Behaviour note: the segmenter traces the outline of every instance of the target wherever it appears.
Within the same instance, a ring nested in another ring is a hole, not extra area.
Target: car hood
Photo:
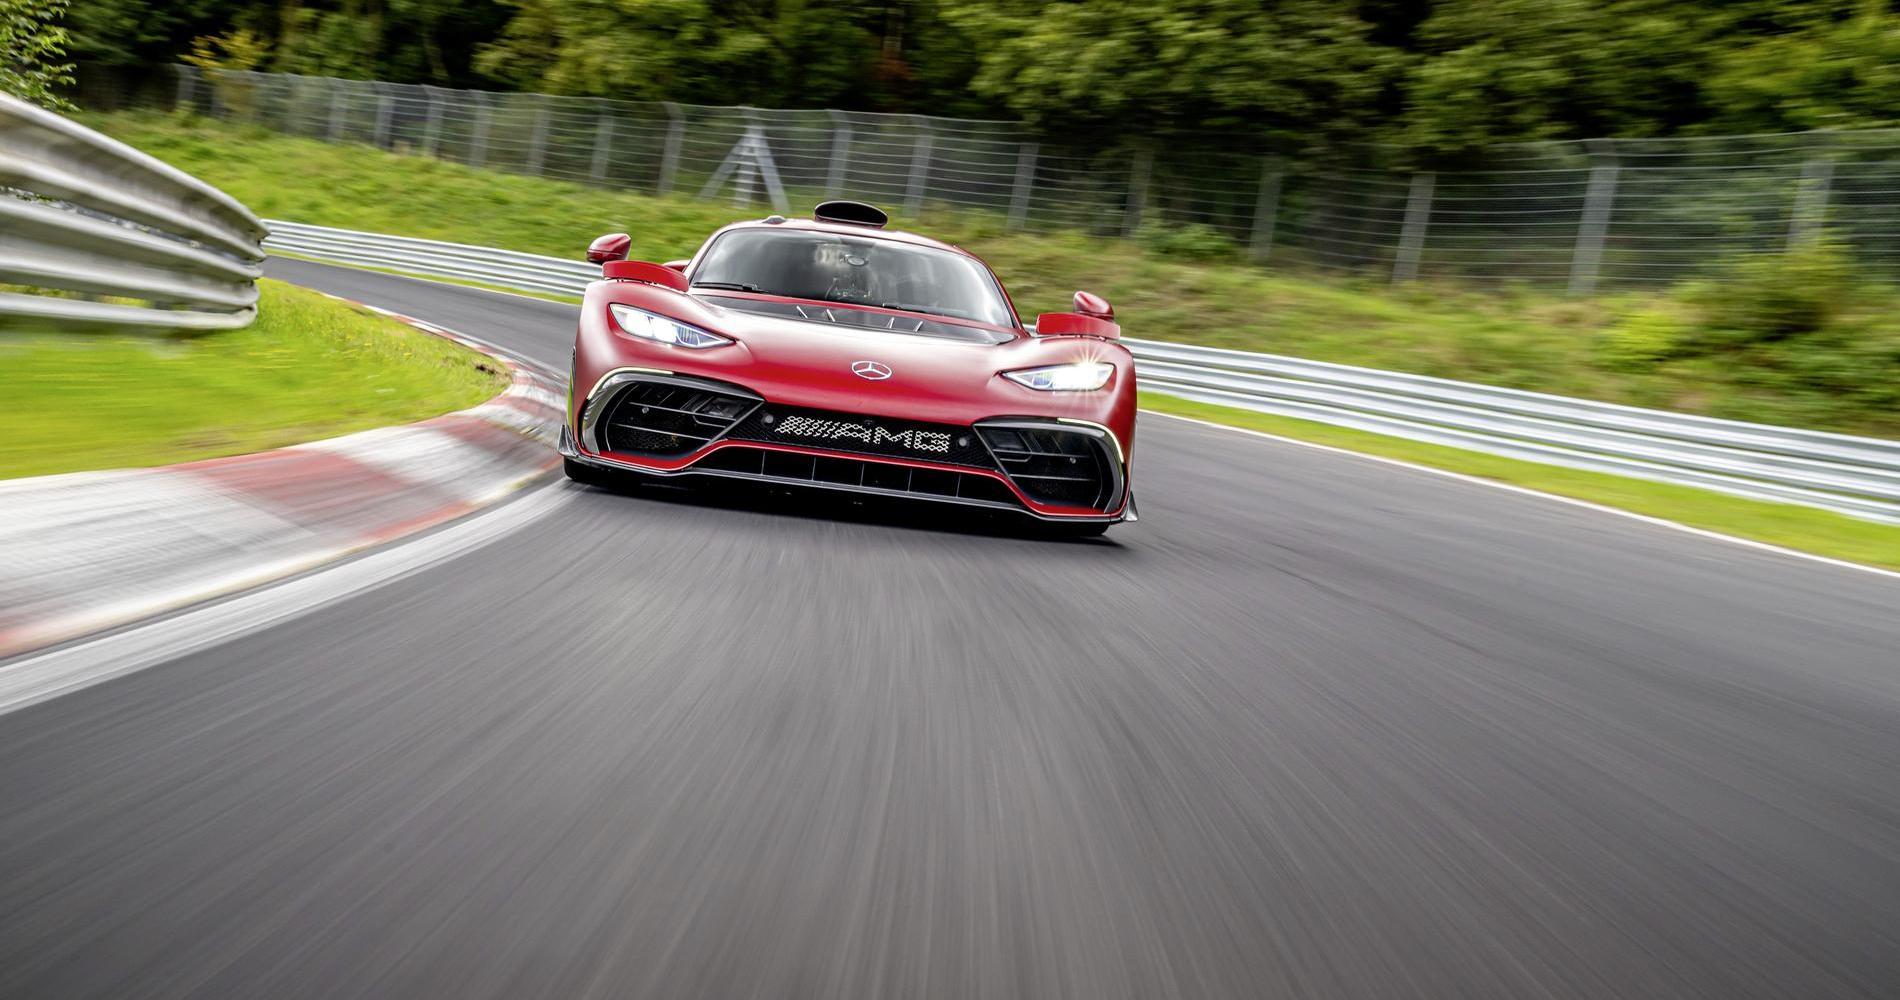
[[[997,415],[1070,416],[1097,421],[1110,397],[1120,395],[1118,382],[1133,382],[1132,359],[1120,345],[1089,338],[1037,338],[1019,330],[1002,343],[980,343],[924,334],[771,316],[664,289],[617,282],[610,299],[671,317],[734,339],[732,346],[696,351],[657,345],[613,332],[621,356],[631,363],[741,383],[776,403],[921,420],[964,423]],[[1084,360],[1103,360],[1117,365],[1117,374],[1101,392],[1063,393],[1034,391],[1001,377],[1000,372]],[[875,313],[892,316],[899,329],[931,319],[917,314]],[[886,378],[867,378],[853,371],[867,362],[890,372]]]

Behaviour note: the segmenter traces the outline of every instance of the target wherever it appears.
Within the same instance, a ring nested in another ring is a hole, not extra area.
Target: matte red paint
[[[569,422],[574,427],[591,388],[616,368],[641,368],[714,379],[747,387],[772,403],[963,426],[996,417],[1067,419],[1102,426],[1115,438],[1129,480],[1137,411],[1134,363],[1128,350],[1113,341],[1120,328],[1101,318],[1072,313],[1043,314],[1035,336],[1019,323],[997,326],[891,310],[865,311],[982,328],[1008,336],[1006,343],[985,344],[759,315],[722,306],[714,298],[753,298],[780,301],[805,301],[725,291],[691,294],[683,289],[705,246],[684,270],[637,262],[609,262],[605,279],[587,287],[577,334]],[[613,303],[634,306],[732,339],[732,344],[708,349],[680,348],[630,336],[619,329],[606,308]],[[1001,376],[1006,371],[1085,361],[1110,363],[1116,369],[1101,391],[1051,392],[1030,389]],[[731,445],[987,475],[1009,487],[1029,509],[1046,516],[1103,516],[1123,513],[1130,490],[1113,511],[1041,506],[1025,497],[1002,475],[972,468],[787,445],[732,441]],[[771,224],[748,222],[722,228],[706,242],[736,228],[784,228],[844,233],[943,249],[983,262],[961,249],[910,233],[802,220]],[[671,460],[613,453],[603,456],[628,465],[664,473],[684,469],[729,444],[719,441],[687,456]],[[875,361],[891,368],[891,378],[870,382],[850,370],[857,361]],[[858,308],[830,301],[832,309]]]

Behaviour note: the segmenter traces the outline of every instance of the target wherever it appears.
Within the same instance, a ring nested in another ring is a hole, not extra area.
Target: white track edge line
[[[123,676],[260,630],[342,600],[369,592],[496,541],[563,505],[575,495],[558,482],[429,534],[315,572],[174,615],[0,665],[0,715]]]
[[[1250,435],[1274,441],[1404,468],[1454,480],[1544,499],[1744,547],[1898,580],[1900,572],[1692,526],[1675,521],[1588,501],[1417,463],[1242,427],[1145,408],[1140,412],[1221,430]]]
[[[485,292],[538,302],[544,304],[578,309],[584,302],[561,300],[488,286],[444,280],[440,278],[347,263],[335,260],[301,256],[288,252],[276,251],[267,254],[275,257],[418,281],[471,291]],[[582,296],[572,296],[578,300]]]

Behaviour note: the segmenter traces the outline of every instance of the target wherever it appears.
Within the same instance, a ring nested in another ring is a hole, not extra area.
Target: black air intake
[[[692,466],[690,471],[792,485],[811,485],[884,495],[956,502],[974,506],[1021,509],[1021,504],[999,481],[979,474],[917,468],[865,459],[806,455],[728,444]]]
[[[590,449],[654,457],[677,457],[689,454],[723,435],[758,406],[761,400],[736,388],[709,381],[629,373],[613,376],[613,381],[587,403],[582,430]]]
[[[834,200],[819,204],[814,210],[814,218],[819,221],[866,226],[873,228],[882,228],[889,222],[888,214],[873,206],[858,202],[842,200]]]
[[[1004,473],[1028,498],[1047,505],[1109,510],[1119,501],[1123,486],[1120,465],[1106,432],[1099,428],[1028,421],[991,421],[976,426]]]

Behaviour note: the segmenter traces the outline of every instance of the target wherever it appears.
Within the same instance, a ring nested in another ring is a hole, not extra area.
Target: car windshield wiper
[[[759,286],[747,283],[735,282],[703,281],[705,282],[694,282],[690,287],[695,289],[702,288],[721,290],[733,290],[754,293],[763,293],[763,289]]]
[[[895,302],[879,303],[879,308],[892,309],[931,315],[948,316],[954,318],[968,318],[964,314],[954,311],[934,308],[918,304]]]

